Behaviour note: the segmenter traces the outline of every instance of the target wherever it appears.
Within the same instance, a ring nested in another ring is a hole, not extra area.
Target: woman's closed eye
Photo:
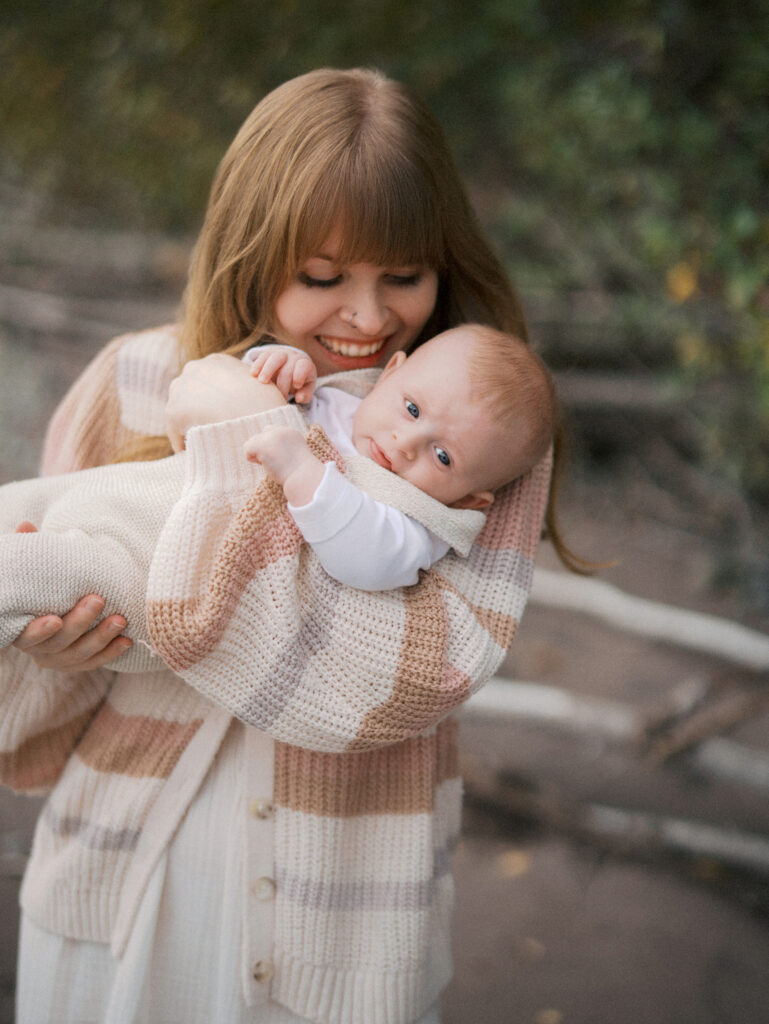
[[[391,274],[387,276],[390,283],[398,287],[409,287],[418,285],[422,279],[421,271],[408,274]]]
[[[315,277],[305,271],[299,271],[298,276],[299,281],[307,287],[312,288],[331,288],[342,282],[342,273],[330,278],[323,278]],[[392,286],[406,288],[416,286],[422,281],[422,272],[414,272],[407,274],[389,274],[386,279]]]
[[[337,275],[332,278],[315,278],[303,271],[298,274],[299,281],[308,288],[331,288],[342,282],[342,275]]]

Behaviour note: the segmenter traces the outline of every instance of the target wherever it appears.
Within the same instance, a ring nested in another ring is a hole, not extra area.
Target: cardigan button
[[[272,802],[266,798],[256,798],[249,801],[248,810],[252,817],[263,820],[268,818],[272,815],[273,809]]]
[[[259,960],[254,964],[252,973],[254,980],[260,983],[264,983],[268,982],[272,979],[274,972],[274,968],[271,961],[263,960]]]
[[[272,899],[275,895],[276,887],[275,882],[270,877],[260,877],[253,882],[251,886],[252,894],[258,899],[265,901]]]

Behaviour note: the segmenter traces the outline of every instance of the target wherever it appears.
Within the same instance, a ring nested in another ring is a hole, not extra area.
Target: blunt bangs
[[[318,177],[297,219],[296,229],[289,244],[297,268],[308,258],[317,253],[332,232],[340,231],[339,262],[346,264],[365,262],[394,267],[425,266],[440,273],[445,264],[446,240],[434,189],[404,162],[356,159],[354,154]]]

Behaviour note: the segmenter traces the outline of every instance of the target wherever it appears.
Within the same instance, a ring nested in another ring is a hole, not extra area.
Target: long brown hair
[[[424,265],[439,273],[437,305],[414,345],[443,330],[468,321],[488,324],[528,341],[523,309],[502,265],[489,246],[470,205],[441,128],[426,107],[398,83],[371,69],[319,69],[288,81],[265,96],[248,117],[222,159],[214,179],[204,223],[193,254],[184,300],[180,339],[180,363],[220,351],[236,355],[279,332],[273,316],[276,299],[335,227],[340,229],[339,263],[371,262],[386,266]],[[157,457],[170,449],[150,438],[133,454]],[[552,541],[562,550],[556,529]]]
[[[370,261],[382,265],[426,265],[438,271],[440,284],[437,306],[418,341],[467,320],[479,320],[519,334],[525,331],[523,312],[502,267],[489,249],[469,204],[440,127],[426,108],[399,84],[374,71],[320,69],[291,80],[267,95],[250,114],[220,163],[213,185],[205,221],[194,253],[184,304],[182,355],[184,361],[222,350],[237,353],[274,332],[273,309],[277,298],[307,258],[315,253],[334,227],[341,227],[340,263]]]

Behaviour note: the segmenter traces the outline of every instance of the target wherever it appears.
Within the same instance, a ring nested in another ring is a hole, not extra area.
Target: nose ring
[[[352,312],[349,317],[348,320],[349,325],[354,327],[355,326],[354,321],[357,315],[357,312]]]

